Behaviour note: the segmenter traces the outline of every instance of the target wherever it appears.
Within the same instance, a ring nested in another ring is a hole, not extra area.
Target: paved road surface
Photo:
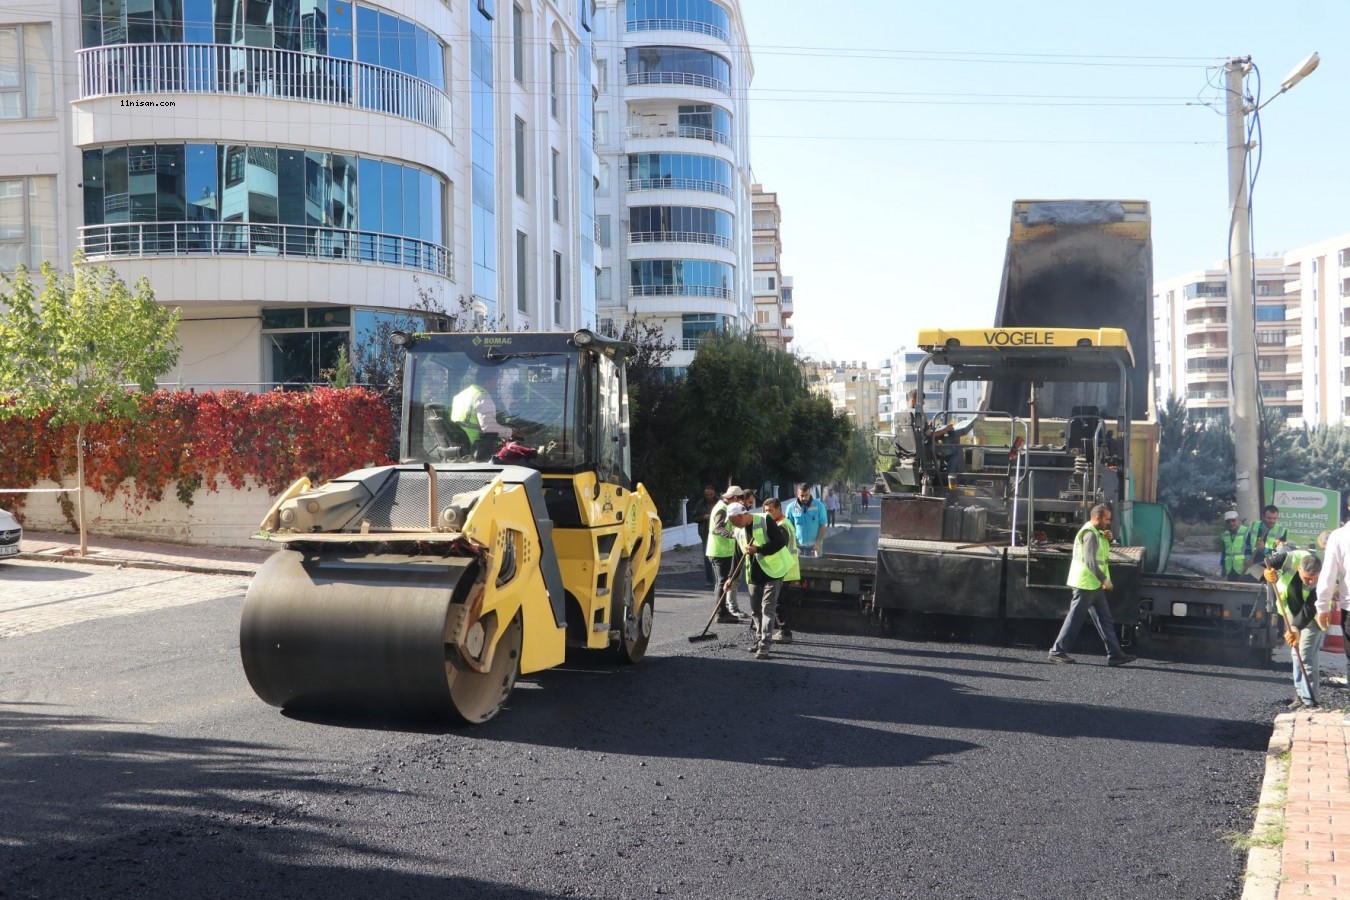
[[[122,571],[71,565],[0,567],[0,626],[37,608],[61,611],[59,627],[23,628],[0,642],[0,776],[6,800],[0,822],[0,897],[589,897],[1205,898],[1235,897],[1243,860],[1223,835],[1248,830],[1273,714],[1289,692],[1285,673],[1153,663],[1108,670],[1085,637],[1082,665],[1053,667],[1038,650],[803,634],[772,661],[755,661],[723,626],[717,642],[688,644],[709,609],[700,572],[662,578],[657,637],[647,662],[626,670],[581,660],[522,684],[506,713],[484,727],[456,730],[429,723],[296,719],[255,700],[237,662],[241,582],[207,575],[160,582],[161,573],[132,573],[146,588],[127,587]],[[128,609],[113,617],[101,605],[114,595]],[[185,605],[165,605],[154,597],[168,592]]]

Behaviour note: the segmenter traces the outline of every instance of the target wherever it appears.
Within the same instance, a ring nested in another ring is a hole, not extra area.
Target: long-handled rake
[[[734,567],[729,577],[719,592],[716,604],[712,610],[705,627],[699,635],[688,636],[688,641],[693,643],[717,639],[718,635],[714,632],[709,631],[725,599],[728,589],[728,584],[734,585],[746,557],[742,555]]]

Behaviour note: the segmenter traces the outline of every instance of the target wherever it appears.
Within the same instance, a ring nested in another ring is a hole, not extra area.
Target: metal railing
[[[419,269],[454,279],[453,252],[442,246],[418,239],[379,233],[342,230],[319,226],[225,222],[147,222],[86,226],[79,228],[79,248],[89,259],[211,255],[318,259]]]
[[[708,128],[697,126],[681,125],[677,127],[661,125],[657,126],[636,126],[627,128],[627,138],[632,139],[653,139],[674,137],[715,142],[729,147],[733,146],[731,136],[727,133]]]
[[[684,285],[630,285],[630,297],[682,296],[705,297],[729,300],[733,299],[733,290],[725,287],[692,284]]]
[[[683,31],[702,34],[718,38],[724,41],[729,40],[728,32],[722,27],[708,23],[683,19],[649,18],[628,21],[626,30],[630,32],[657,31]]]
[[[630,244],[662,242],[707,244],[726,249],[732,249],[732,242],[731,238],[719,235],[696,232],[668,231],[654,232],[640,232],[630,232],[629,239]]]
[[[413,120],[449,135],[451,124],[450,97],[427,81],[391,69],[339,58],[279,49],[211,44],[166,44],[107,45],[78,51],[79,99],[135,94],[237,94],[283,98],[374,111]]]
[[[694,73],[672,72],[630,72],[627,76],[627,84],[631,86],[646,85],[673,85],[706,88],[730,95],[729,86],[727,82],[713,77]]]
[[[648,178],[644,179],[629,179],[627,183],[627,191],[632,192],[659,190],[690,190],[714,193],[728,197],[733,196],[730,187],[714,181],[699,179],[673,178]]]

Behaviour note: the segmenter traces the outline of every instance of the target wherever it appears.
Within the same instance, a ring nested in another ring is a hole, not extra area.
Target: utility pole
[[[1225,81],[1230,223],[1228,273],[1228,329],[1230,364],[1230,415],[1234,439],[1237,513],[1246,521],[1255,522],[1260,518],[1263,485],[1259,460],[1260,421],[1258,403],[1258,371],[1254,323],[1253,262],[1251,253],[1250,202],[1247,168],[1248,142],[1247,115],[1256,113],[1312,73],[1319,66],[1320,56],[1314,51],[1281,81],[1280,90],[1257,106],[1249,103],[1244,91],[1244,78],[1253,67],[1251,56],[1229,58],[1224,65]]]
[[[1227,100],[1226,108],[1230,223],[1228,271],[1228,331],[1230,362],[1230,418],[1234,437],[1237,511],[1245,522],[1259,521],[1262,502],[1259,463],[1259,427],[1257,400],[1257,367],[1253,308],[1249,189],[1246,163],[1248,148],[1246,117],[1252,110],[1245,95],[1244,79],[1251,66],[1251,57],[1229,58],[1224,65]]]

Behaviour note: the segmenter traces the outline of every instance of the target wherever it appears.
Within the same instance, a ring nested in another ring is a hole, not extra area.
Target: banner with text
[[[1322,531],[1335,529],[1338,525],[1340,495],[1338,491],[1273,479],[1264,478],[1264,494],[1268,503],[1275,505],[1280,511],[1279,524],[1288,527],[1290,540],[1295,548],[1304,549],[1315,547],[1316,538]]]

